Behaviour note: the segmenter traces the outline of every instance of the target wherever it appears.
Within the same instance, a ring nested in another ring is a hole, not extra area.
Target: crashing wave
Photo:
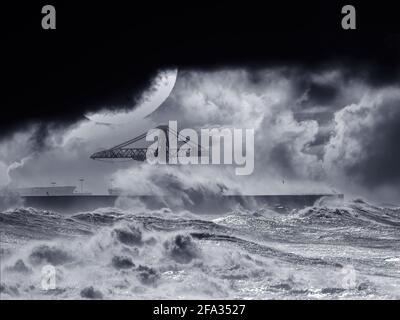
[[[322,201],[308,208],[287,213],[278,212],[266,207],[253,210],[237,207],[221,216],[208,218],[185,211],[175,211],[167,208],[156,210],[125,210],[109,208],[67,216],[33,209],[20,209],[0,214],[2,241],[11,235],[20,238],[29,236],[29,240],[15,245],[10,254],[1,257],[2,282],[0,287],[2,298],[57,298],[101,299],[214,298],[332,298],[361,297],[372,298],[386,296],[393,298],[400,297],[400,291],[392,288],[400,284],[397,279],[400,240],[398,234],[399,211],[372,205],[364,201],[356,200],[338,205]],[[53,290],[43,290],[41,283],[43,267],[50,264],[55,267],[57,288]],[[380,249],[385,248],[384,259],[376,260],[381,256]],[[353,259],[353,251],[360,252],[356,256],[365,258]],[[386,277],[379,276],[383,269]]]

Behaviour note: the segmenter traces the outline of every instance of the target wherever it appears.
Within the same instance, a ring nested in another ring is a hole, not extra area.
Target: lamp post
[[[79,180],[81,184],[81,193],[83,193],[83,186],[84,178],[80,178]]]

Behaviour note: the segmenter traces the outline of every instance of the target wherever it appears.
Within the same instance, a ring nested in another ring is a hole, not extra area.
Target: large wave
[[[222,215],[196,215],[187,210],[178,211],[169,209],[149,210],[142,205],[130,210],[109,208],[67,216],[29,208],[6,211],[0,214],[1,236],[1,298],[68,299],[157,299],[180,298],[186,299],[269,298],[387,298],[398,299],[400,295],[400,235],[400,209],[380,207],[358,200],[340,204],[323,200],[311,207],[284,213],[265,207],[249,210],[237,205]],[[56,289],[44,290],[41,285],[43,267],[50,264],[56,268]]]

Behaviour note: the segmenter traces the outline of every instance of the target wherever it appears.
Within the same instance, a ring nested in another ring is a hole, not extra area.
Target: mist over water
[[[201,214],[196,214],[184,208],[151,210],[137,201],[124,209],[107,208],[67,215],[26,208],[10,210],[0,214],[1,238],[1,299],[188,299],[230,299],[234,298],[255,299],[293,298],[298,299],[360,299],[400,299],[400,207],[385,208],[357,200],[341,203],[322,199],[313,206],[302,209],[282,210],[266,207],[248,209],[243,203],[226,203],[226,212],[216,214],[211,211]],[[42,290],[42,267],[49,264],[56,268],[56,289]]]

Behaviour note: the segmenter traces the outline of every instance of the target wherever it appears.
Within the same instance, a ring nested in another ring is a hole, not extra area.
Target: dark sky
[[[202,70],[238,67],[253,69],[277,65],[293,65],[306,71],[326,67],[335,64],[343,66],[349,75],[362,77],[376,87],[399,81],[400,29],[396,1],[382,1],[370,5],[365,2],[351,2],[357,8],[357,30],[345,31],[341,29],[341,7],[348,2],[334,1],[282,1],[278,4],[267,1],[237,3],[230,1],[207,4],[203,1],[167,2],[158,3],[149,1],[140,5],[133,1],[126,2],[114,1],[103,4],[96,2],[68,1],[30,1],[26,3],[2,4],[2,40],[3,61],[2,74],[5,84],[0,121],[0,140],[17,129],[25,128],[32,123],[63,125],[74,122],[86,113],[106,106],[120,108],[139,95],[159,69],[171,66]],[[46,4],[53,4],[57,11],[57,31],[41,30],[41,7]],[[327,89],[315,88],[314,93],[320,91],[319,100],[332,93]]]

